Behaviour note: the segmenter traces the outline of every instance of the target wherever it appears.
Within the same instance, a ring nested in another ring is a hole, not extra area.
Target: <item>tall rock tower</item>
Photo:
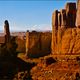
[[[4,42],[9,42],[10,38],[10,33],[8,20],[5,20],[4,25],[4,29],[5,39],[6,41]]]
[[[77,27],[80,27],[80,0],[77,0],[77,13],[76,24]]]
[[[55,10],[53,14],[52,15],[52,52],[54,52],[55,53],[57,49],[56,44],[57,46],[57,35],[58,29],[58,25],[61,25],[59,24],[58,23],[58,19],[59,21],[58,16],[58,12],[59,14],[58,10]]]
[[[67,3],[65,7],[66,9],[66,17],[67,27],[75,27],[76,17],[76,3]]]

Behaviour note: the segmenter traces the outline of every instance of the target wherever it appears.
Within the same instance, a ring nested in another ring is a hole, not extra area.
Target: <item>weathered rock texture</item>
[[[54,11],[53,15],[52,16],[52,53],[57,54],[79,54],[80,52],[79,47],[80,49],[79,41],[80,43],[80,38],[79,40],[80,36],[79,37],[80,33],[80,29],[77,29],[75,25],[76,19],[76,3],[67,3],[65,7],[65,9],[60,10],[60,12],[57,11],[59,10]]]
[[[67,10],[63,9],[60,11],[61,15],[61,27],[65,27],[66,25],[66,11]],[[60,22],[60,21],[59,20],[59,22]]]
[[[80,42],[80,29],[74,28],[70,28],[66,29],[59,29],[57,37],[58,37],[57,40],[58,42],[56,46],[55,47],[59,48],[57,50],[57,54],[80,54],[80,44],[79,46]]]
[[[80,27],[80,0],[77,0],[77,14],[76,23],[77,27]]]
[[[49,54],[51,50],[51,32],[38,32],[32,31],[34,32],[27,32],[26,35],[26,50],[27,56],[32,57],[38,57]]]
[[[74,61],[70,60],[68,61],[63,61],[52,63],[52,64],[45,67],[45,63],[43,64],[44,63],[39,63],[37,66],[33,67],[31,71],[32,79],[35,80],[80,80],[80,67],[77,61],[73,60]]]
[[[59,21],[58,16],[58,10],[54,11],[54,13],[52,15],[52,46],[51,44],[52,48],[52,51],[55,51],[57,50],[55,46],[57,45],[57,36],[58,24],[58,19]],[[55,50],[53,50],[53,49],[54,49]]]

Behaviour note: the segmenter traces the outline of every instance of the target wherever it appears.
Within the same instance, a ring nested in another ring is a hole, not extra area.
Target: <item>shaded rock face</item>
[[[46,64],[46,66],[51,65],[51,64],[56,62],[56,60],[51,57],[50,57],[45,60]]]
[[[66,16],[67,26],[75,27],[76,15],[76,3],[67,3],[65,7],[66,9]]]
[[[49,54],[51,50],[51,33],[49,32],[27,32],[26,35],[26,52],[27,56],[32,57],[38,57]]]
[[[65,27],[67,23],[66,22],[66,11],[67,10],[63,9],[60,11],[61,15],[61,27]]]
[[[59,27],[67,27],[65,28],[72,27],[70,28],[75,27],[76,17],[76,3],[67,3],[65,7],[65,9],[61,9],[60,11],[56,10],[53,12],[52,17],[52,24],[53,28],[51,29],[55,29],[58,30]]]
[[[53,26],[55,26],[52,28],[57,30],[58,28],[58,10],[55,10],[52,16],[52,22],[53,20],[52,25]]]
[[[25,53],[26,52],[26,48],[25,44],[26,40],[24,39],[19,38],[21,37],[16,37],[16,42],[18,46],[17,49],[18,52]]]

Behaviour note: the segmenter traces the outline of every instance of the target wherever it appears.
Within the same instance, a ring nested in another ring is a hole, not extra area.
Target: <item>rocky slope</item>
[[[47,63],[43,61],[42,62],[37,64],[37,66],[33,67],[31,71],[32,79],[35,80],[80,80],[80,62],[79,62],[75,60],[70,60],[64,61],[66,60],[60,60],[62,61],[54,62],[54,61],[50,64]],[[51,61],[50,59],[49,63]],[[54,60],[53,58],[52,60]]]

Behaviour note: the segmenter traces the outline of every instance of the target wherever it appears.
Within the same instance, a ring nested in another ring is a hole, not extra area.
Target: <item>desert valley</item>
[[[36,30],[30,31],[28,30],[24,32],[11,32],[10,29],[9,21],[7,20],[4,21],[4,31],[0,33],[0,80],[80,80],[80,18],[79,20],[80,14],[80,0],[77,0],[76,3],[70,2],[66,3],[64,9],[58,10],[53,11],[52,16],[52,31],[34,31]]]

